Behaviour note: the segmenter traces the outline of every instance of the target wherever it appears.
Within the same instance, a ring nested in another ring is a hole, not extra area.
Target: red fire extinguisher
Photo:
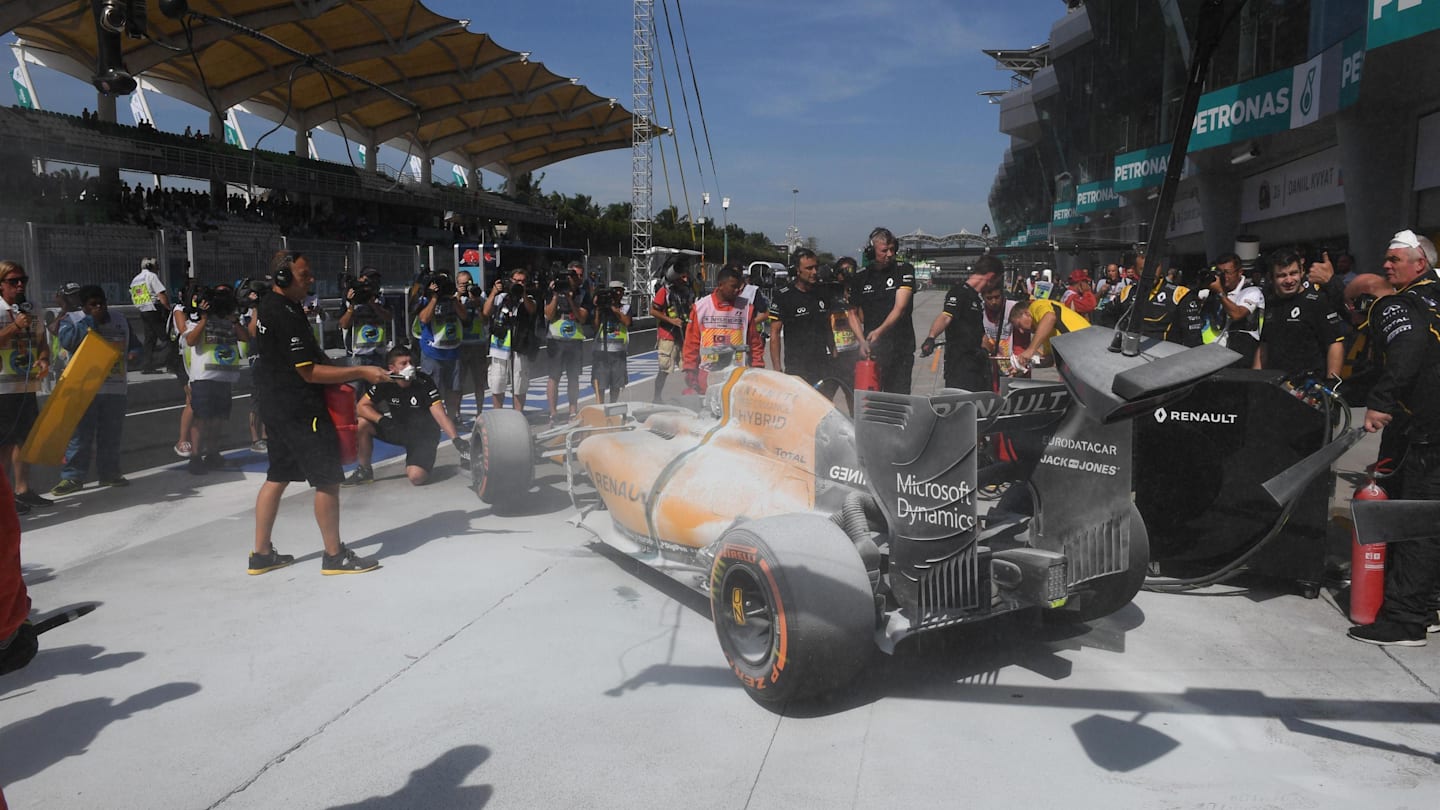
[[[325,404],[337,431],[341,465],[346,465],[356,462],[358,455],[358,428],[355,391],[353,386],[348,383],[325,385]]]
[[[1359,625],[1372,624],[1383,601],[1386,553],[1386,544],[1361,545],[1357,528],[1352,533],[1351,583],[1349,615],[1352,621]],[[1389,500],[1386,491],[1376,483],[1376,479],[1372,476],[1366,483],[1355,490],[1353,500]],[[1376,464],[1375,472],[1381,474],[1379,469],[1380,463]]]
[[[872,359],[863,359],[856,362],[854,390],[880,391],[877,363]]]

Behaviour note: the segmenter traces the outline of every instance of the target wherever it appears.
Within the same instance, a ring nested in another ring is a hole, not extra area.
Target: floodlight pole
[[[655,42],[654,31],[653,0],[633,0],[633,73],[631,250],[631,284],[639,286],[648,277],[653,227],[653,170],[652,166],[654,127],[653,72]]]
[[[724,230],[723,239],[723,254],[722,263],[728,265],[728,209],[730,205],[730,197],[722,197],[722,218]]]

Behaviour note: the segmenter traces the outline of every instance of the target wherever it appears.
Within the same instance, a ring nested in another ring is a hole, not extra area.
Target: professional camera
[[[339,287],[350,304],[356,307],[371,303],[379,293],[379,288],[373,277],[363,275],[358,277],[343,271],[338,278]],[[349,294],[353,291],[353,295]]]
[[[1219,272],[1217,268],[1213,266],[1201,271],[1198,277],[1197,283],[1200,288],[1207,288],[1215,282],[1219,277]]]
[[[552,289],[558,294],[568,293],[572,291],[571,279],[568,273],[557,274],[551,284]]]
[[[436,271],[425,277],[422,283],[422,287],[427,293],[432,285],[436,287],[435,298],[440,299],[447,299],[455,296],[458,290],[454,280],[448,273]]]
[[[218,317],[227,317],[235,313],[238,307],[238,302],[235,291],[227,286],[211,287],[199,286],[194,289],[190,304],[186,307],[187,313],[206,312],[211,316]]]
[[[611,307],[622,307],[626,302],[628,291],[623,288],[609,288],[609,302]]]
[[[270,283],[262,279],[247,278],[240,281],[236,288],[236,295],[240,308],[249,309],[255,307],[263,296],[269,293],[271,288]]]
[[[524,284],[512,283],[507,291],[507,296],[514,301],[522,301],[527,294],[527,290]]]

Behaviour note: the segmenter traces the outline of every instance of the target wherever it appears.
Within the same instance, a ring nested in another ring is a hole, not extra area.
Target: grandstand
[[[150,14],[143,37],[115,36],[124,68],[145,87],[211,110],[211,133],[195,137],[115,121],[116,96],[97,95],[97,113],[80,116],[16,107],[0,110],[0,255],[22,260],[37,281],[34,292],[47,301],[62,281],[94,282],[120,294],[143,256],[158,256],[167,280],[230,281],[257,273],[269,253],[283,246],[312,253],[322,283],[364,262],[406,278],[422,264],[438,269],[449,267],[452,242],[505,232],[516,239],[527,227],[554,225],[552,213],[498,193],[431,182],[430,161],[443,157],[474,178],[480,168],[511,178],[569,157],[631,145],[632,115],[620,105],[467,28],[468,21],[446,19],[413,0],[205,0],[183,21]],[[96,27],[89,0],[18,0],[0,4],[0,32],[18,35],[15,50],[26,62],[91,81],[107,34]],[[289,154],[243,149],[223,142],[224,112],[236,107],[290,127],[298,148]],[[327,130],[367,148],[363,165],[310,159],[303,146],[311,129]],[[119,180],[121,170],[209,182],[209,192],[134,192]],[[381,144],[420,157],[419,182],[384,172],[376,158]],[[45,173],[45,162],[94,167],[94,174]]]

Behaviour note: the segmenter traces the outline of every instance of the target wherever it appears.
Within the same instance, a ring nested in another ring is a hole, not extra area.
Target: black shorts
[[[383,418],[376,425],[376,437],[383,442],[406,448],[406,466],[417,466],[429,472],[433,469],[436,458],[438,441],[435,434],[438,429],[433,420],[427,417],[424,422],[416,420],[409,424],[396,422],[395,418]]]
[[[551,362],[549,373],[549,380],[558,382],[564,374],[568,374],[570,379],[578,382],[581,370],[583,355],[583,342],[576,340],[561,340],[551,339],[546,346]]]
[[[308,419],[294,414],[271,414],[262,414],[267,433],[267,452],[269,463],[266,480],[276,482],[307,481],[314,487],[339,484],[343,479],[337,432],[327,413]]]
[[[624,388],[628,382],[628,370],[627,357],[625,351],[602,351],[598,350],[593,353],[592,368],[592,378],[597,388],[603,391],[616,390]]]
[[[214,380],[192,380],[190,384],[191,392],[191,407],[195,418],[207,420],[214,419],[228,419],[231,414],[233,383]]]
[[[23,444],[38,416],[37,396],[33,393],[0,394],[0,446],[16,445]]]

